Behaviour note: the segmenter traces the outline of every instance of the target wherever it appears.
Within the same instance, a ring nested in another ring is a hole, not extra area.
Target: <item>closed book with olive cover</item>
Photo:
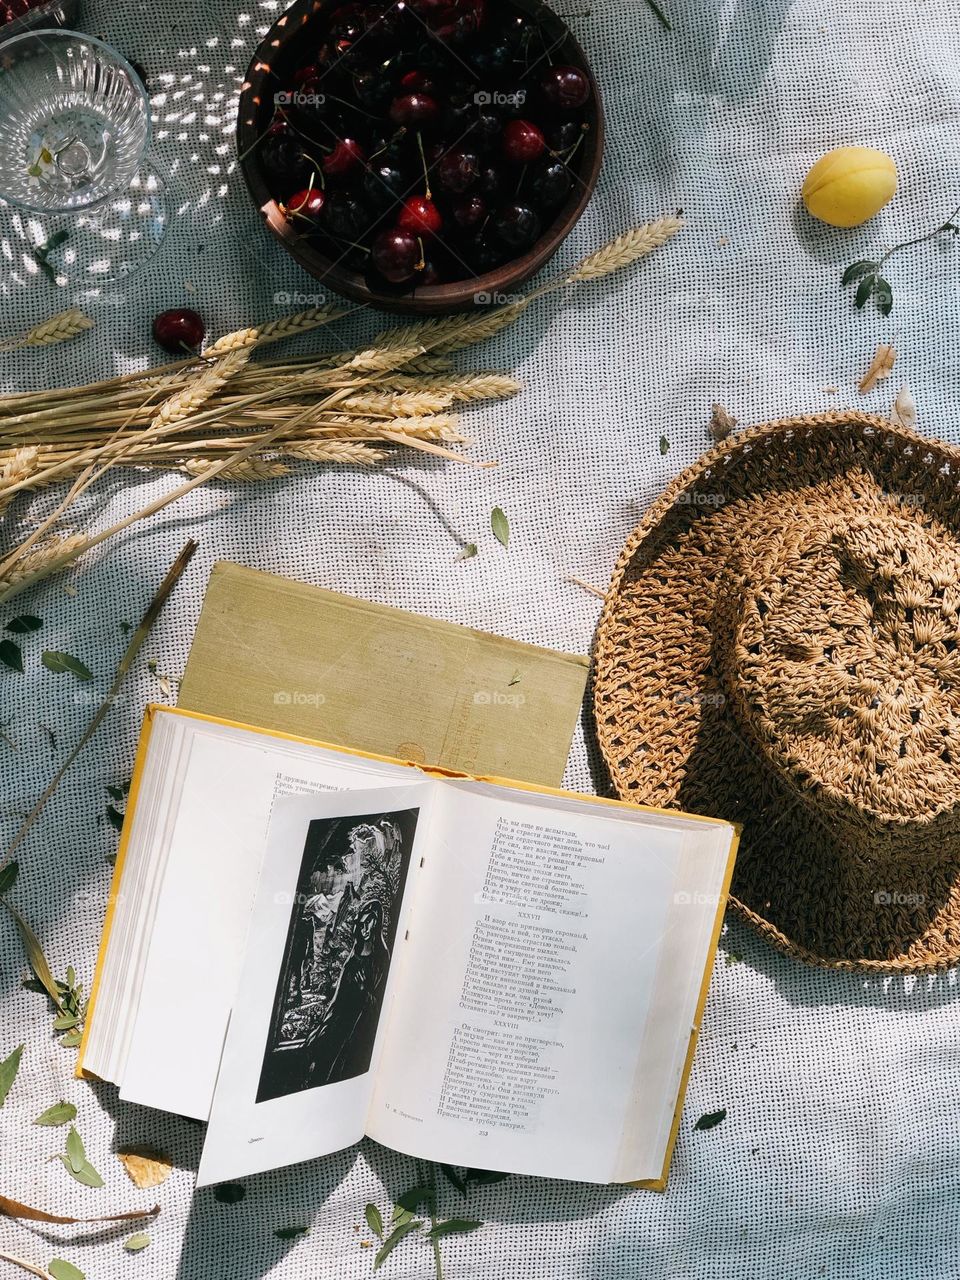
[[[473,777],[171,708],[149,707],[137,756],[77,1069],[118,1084],[121,1099],[209,1121],[197,1180],[204,1186],[332,1153],[367,1137],[418,1159],[539,1176],[664,1188],[739,837],[733,824],[494,777]]]
[[[228,562],[214,565],[180,692],[179,705],[185,709],[423,764],[474,774],[494,774],[547,785],[560,785],[582,701],[588,668],[588,658],[542,648],[311,586]]]

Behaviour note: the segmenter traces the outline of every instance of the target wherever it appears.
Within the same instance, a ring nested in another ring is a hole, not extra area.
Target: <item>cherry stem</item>
[[[420,259],[415,268],[417,271],[421,271],[425,269],[426,263],[423,241],[421,237],[416,236],[420,252]]]
[[[881,269],[888,259],[901,250],[923,243],[949,230],[955,231],[954,221],[960,214],[960,205],[958,205],[948,217],[946,221],[927,233],[894,245],[881,256],[877,263],[877,271]]]
[[[423,168],[425,183],[425,198],[432,201],[432,195],[429,182],[427,161],[426,161],[421,132],[418,130],[416,134],[417,142]]]

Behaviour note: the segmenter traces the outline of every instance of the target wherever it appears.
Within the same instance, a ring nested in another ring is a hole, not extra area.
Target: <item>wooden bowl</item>
[[[325,23],[326,14],[344,0],[295,0],[269,31],[253,57],[240,93],[237,132],[238,155],[247,186],[267,225],[291,256],[312,275],[341,295],[392,312],[420,314],[451,313],[500,302],[541,269],[554,254],[584,212],[595,187],[602,161],[604,130],[602,102],[597,84],[585,55],[564,22],[540,0],[508,0],[509,7],[538,18],[552,43],[556,42],[555,60],[584,69],[593,90],[584,115],[590,127],[577,153],[578,164],[572,167],[576,180],[567,199],[535,245],[525,253],[490,272],[447,283],[409,288],[372,287],[367,276],[332,260],[288,221],[279,207],[260,164],[258,143],[274,115],[274,94],[288,87],[290,74],[304,59],[307,47],[321,43],[318,29]]]

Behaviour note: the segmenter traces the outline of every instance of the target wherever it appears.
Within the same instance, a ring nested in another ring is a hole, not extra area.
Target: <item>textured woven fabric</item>
[[[675,30],[664,34],[640,0],[593,0],[590,16],[570,18],[604,84],[610,124],[607,161],[595,201],[561,255],[566,262],[632,222],[683,206],[689,229],[628,277],[547,301],[469,360],[516,370],[529,386],[517,400],[469,414],[479,455],[501,461],[489,472],[404,457],[371,474],[316,470],[253,490],[206,488],[91,556],[81,569],[24,600],[45,622],[42,640],[26,637],[27,675],[0,674],[0,807],[6,836],[91,714],[92,689],[39,668],[40,647],[67,649],[87,661],[103,693],[125,644],[119,622],[135,619],[188,535],[200,537],[201,552],[165,612],[124,695],[23,849],[16,902],[37,926],[58,974],[71,962],[89,982],[116,836],[104,816],[107,785],[128,777],[144,701],[166,696],[160,679],[181,672],[210,563],[219,556],[560,649],[587,650],[600,603],[565,579],[570,573],[603,586],[627,535],[661,487],[704,449],[711,400],[748,422],[856,403],[884,412],[902,378],[914,389],[923,430],[958,442],[957,251],[950,237],[900,254],[888,265],[896,303],[891,319],[853,311],[837,280],[846,263],[937,225],[960,198],[960,42],[953,3],[667,0]],[[519,1179],[471,1193],[466,1209],[488,1225],[443,1247],[449,1280],[471,1277],[742,1280],[755,1276],[941,1280],[955,1271],[960,1209],[960,1137],[955,1098],[960,1038],[955,974],[883,981],[817,971],[778,955],[733,921],[718,961],[667,1194]],[[417,1175],[410,1162],[373,1146],[251,1181],[242,1204],[219,1205],[208,1190],[190,1201],[202,1130],[190,1124],[118,1103],[115,1089],[71,1080],[73,1053],[52,1043],[44,1001],[20,988],[22,957],[7,921],[0,923],[0,1053],[26,1042],[22,1070],[0,1115],[1,1192],[44,1207],[89,1214],[162,1202],[145,1254],[124,1254],[121,1229],[40,1228],[0,1221],[0,1248],[42,1262],[66,1256],[94,1280],[146,1275],[181,1280],[370,1276],[373,1263],[361,1212],[371,1198],[383,1207]],[[174,5],[87,3],[84,25],[144,64],[153,93],[158,155],[170,171],[174,225],[162,257],[142,276],[91,307],[98,328],[69,346],[2,358],[8,388],[101,377],[155,358],[148,320],[162,306],[199,305],[213,334],[282,313],[319,289],[263,234],[232,164],[233,98],[257,38],[277,6],[190,0]],[[794,206],[804,170],[821,151],[848,142],[888,147],[901,167],[902,193],[869,228],[845,233],[814,227]],[[64,1131],[31,1128],[32,1117],[62,1096],[76,1102],[88,1154],[107,1182],[103,1192],[79,1187],[50,1155],[62,1149]],[[94,528],[121,518],[176,481],[125,475],[104,483],[84,514]],[[158,1192],[136,1192],[112,1152],[138,1140],[167,1150],[178,1169]],[[0,280],[3,332],[17,332],[65,305],[42,280],[25,290]],[[855,387],[880,340],[900,351],[894,377],[861,402]],[[433,1272],[427,1247],[405,1241],[377,1275],[422,1278]],[[568,786],[603,785],[581,736],[570,759]],[[513,530],[508,552],[488,532],[491,507],[505,508]],[[457,563],[450,527],[481,546],[477,558]],[[726,1107],[727,1119],[708,1132],[692,1131],[697,1116]],[[296,1242],[277,1240],[276,1227],[312,1224]],[[7,220],[0,213],[0,251],[10,247]],[[443,1210],[464,1210],[451,1188]]]

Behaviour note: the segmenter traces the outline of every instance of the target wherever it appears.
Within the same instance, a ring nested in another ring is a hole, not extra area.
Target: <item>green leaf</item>
[[[60,1042],[62,1047],[72,1048],[77,1046],[81,1043],[82,1037],[82,1032],[77,1028],[68,1031],[62,1037]]]
[[[133,1235],[123,1242],[123,1246],[126,1251],[133,1253],[141,1251],[151,1243],[151,1238],[149,1234],[142,1232]]]
[[[871,273],[862,279],[856,291],[854,299],[855,305],[858,309],[862,309],[874,290],[876,276]]]
[[[458,558],[463,560],[475,557],[478,553],[478,547],[476,543],[467,543],[460,552]]]
[[[395,1226],[403,1224],[410,1221],[415,1215],[411,1211],[399,1206],[395,1206],[392,1214],[391,1229]]]
[[[491,528],[494,535],[505,548],[509,545],[510,530],[508,518],[504,512],[500,507],[496,507],[492,510],[491,517]]]
[[[440,1164],[440,1169],[447,1181],[465,1197],[467,1190],[467,1184],[454,1167],[446,1164]]]
[[[38,939],[26,920],[7,902],[3,903],[15,920],[27,958],[35,976],[59,1012],[63,1012],[61,993],[51,971]]]
[[[24,669],[21,650],[12,640],[4,639],[0,641],[0,660],[9,668],[19,673],[23,673]]]
[[[117,785],[108,785],[106,788],[107,793],[112,800],[118,804],[123,802],[126,794],[124,787]]]
[[[877,266],[876,262],[868,260],[862,260],[852,264],[846,268],[842,276],[841,281],[841,285],[847,285],[869,273],[874,273]]]
[[[67,1137],[65,1153],[69,1161],[71,1169],[75,1173],[81,1170],[87,1163],[87,1159],[84,1145],[76,1128],[72,1126]]]
[[[16,880],[18,872],[18,863],[15,861],[11,861],[0,870],[0,894],[8,892],[13,886]]]
[[[377,1206],[372,1203],[368,1203],[365,1208],[365,1218],[370,1230],[382,1240],[383,1238],[383,1222],[381,1214]]]
[[[96,1169],[88,1161],[78,1170],[73,1169],[69,1157],[63,1153],[59,1153],[58,1157],[64,1165],[67,1171],[75,1180],[84,1185],[95,1188],[103,1187],[104,1183]]]
[[[426,1233],[427,1239],[436,1239],[446,1235],[470,1233],[483,1225],[482,1221],[455,1218],[437,1223]]]
[[[53,1028],[58,1031],[71,1029],[77,1025],[79,1021],[79,1016],[67,1013],[62,1015],[58,1015],[53,1022]]]
[[[60,1101],[43,1112],[35,1119],[33,1123],[40,1126],[58,1127],[74,1120],[77,1114],[77,1109],[74,1104],[64,1101]]]
[[[400,1208],[414,1213],[421,1202],[429,1201],[432,1195],[432,1186],[424,1184],[412,1187],[397,1198],[396,1205]]]
[[[6,630],[14,634],[27,634],[40,629],[43,624],[41,619],[32,615],[21,615],[11,620],[6,626]]]
[[[881,277],[876,277],[875,283],[874,296],[876,303],[882,315],[887,316],[891,313],[893,306],[893,301],[892,288],[888,281]]]
[[[293,1226],[277,1228],[274,1233],[276,1237],[282,1240],[287,1240],[294,1239],[303,1234],[306,1234],[309,1230],[308,1226],[302,1225],[297,1225]]]
[[[69,239],[69,232],[65,229],[61,229],[51,236],[44,247],[45,251],[49,253],[57,249]],[[49,161],[52,162],[52,156]]]
[[[392,1251],[402,1240],[409,1233],[422,1225],[419,1219],[414,1218],[396,1227],[391,1233],[376,1254],[374,1261],[374,1270],[378,1269]]]
[[[16,1077],[25,1045],[22,1044],[0,1063],[0,1106],[3,1105]]]
[[[44,651],[41,657],[42,664],[53,672],[58,674],[68,672],[75,675],[82,681],[87,681],[93,678],[92,673],[81,661],[72,655],[59,651]]]
[[[124,820],[124,816],[114,805],[107,805],[105,812],[108,820],[115,830],[120,831],[122,830]]]
[[[62,1259],[52,1259],[47,1269],[53,1280],[85,1280],[84,1273],[71,1263]]]
[[[665,435],[661,435],[659,442],[659,449],[662,456],[668,452],[671,444]]]
[[[226,1182],[218,1185],[214,1188],[214,1197],[219,1203],[226,1204],[233,1204],[238,1203],[244,1199],[246,1193],[245,1189],[241,1184]]]
[[[693,1127],[695,1131],[703,1131],[711,1129],[721,1123],[726,1117],[727,1113],[726,1108],[721,1108],[720,1110],[702,1115],[696,1122]]]

